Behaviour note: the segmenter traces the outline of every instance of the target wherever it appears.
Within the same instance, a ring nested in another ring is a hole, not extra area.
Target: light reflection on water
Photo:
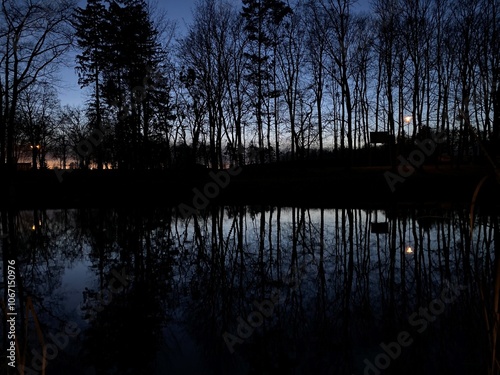
[[[498,217],[494,215],[478,215],[473,234],[469,236],[469,216],[466,210],[443,211],[434,209],[387,210],[226,207],[205,212],[200,216],[184,219],[172,210],[141,212],[134,210],[63,210],[2,212],[2,230],[11,234],[2,244],[3,259],[16,259],[20,271],[18,275],[19,313],[31,299],[47,344],[51,336],[64,331],[65,322],[74,322],[81,331],[47,363],[46,374],[178,373],[183,374],[362,374],[366,369],[366,360],[373,361],[381,351],[380,343],[394,341],[402,330],[410,330],[416,340],[392,361],[384,373],[485,373],[490,357],[479,289],[483,288],[488,310],[492,292]],[[413,332],[407,318],[441,294],[449,280],[464,287],[461,293],[421,334]],[[27,326],[27,334],[19,335],[19,343],[28,347],[27,353],[40,348],[33,319],[19,319],[17,329],[20,333]],[[280,295],[266,315],[257,307],[274,295]],[[28,354],[25,364],[33,370],[33,354]],[[249,326],[248,318],[253,312],[254,327]],[[241,335],[241,326],[246,324],[248,329]]]

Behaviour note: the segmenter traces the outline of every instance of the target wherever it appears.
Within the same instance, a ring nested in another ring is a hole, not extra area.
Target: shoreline
[[[429,206],[470,205],[477,185],[484,176],[490,176],[483,185],[477,198],[476,207],[500,208],[500,186],[497,182],[491,168],[479,166],[443,167],[425,166],[414,172],[402,182],[396,183],[392,192],[384,173],[391,172],[397,174],[397,170],[389,167],[355,167],[349,168],[293,164],[270,164],[266,165],[249,165],[242,167],[241,173],[232,173],[226,184],[219,181],[216,191],[208,191],[208,205],[250,205],[301,206],[335,208],[349,207],[354,208],[383,208],[387,206],[401,206],[422,205]],[[0,197],[0,208],[87,208],[137,206],[150,208],[176,206],[183,203],[194,207],[195,189],[201,194],[208,185],[215,186],[214,176],[228,171],[195,167],[184,169],[173,169],[162,171],[76,170],[64,174],[62,182],[54,170],[18,171],[9,176],[1,173]]]

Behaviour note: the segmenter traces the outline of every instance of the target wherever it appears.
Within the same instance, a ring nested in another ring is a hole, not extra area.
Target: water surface
[[[46,349],[45,374],[378,374],[418,373],[423,374],[485,374],[491,361],[486,316],[490,316],[494,281],[495,253],[498,249],[498,215],[475,214],[471,232],[469,211],[422,208],[382,210],[255,207],[219,207],[185,219],[173,209],[142,210],[39,210],[2,212],[2,256],[2,298],[7,301],[5,288],[7,260],[16,260],[18,366],[24,360],[25,374],[42,373],[43,343]],[[6,353],[6,319],[2,320],[2,353]]]

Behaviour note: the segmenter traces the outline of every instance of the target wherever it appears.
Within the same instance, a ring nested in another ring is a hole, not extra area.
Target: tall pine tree
[[[90,104],[90,115],[95,118],[94,125],[96,129],[102,129],[102,118],[101,97],[102,75],[105,70],[109,56],[106,44],[106,28],[107,10],[101,0],[88,0],[86,8],[77,8],[73,24],[76,30],[77,44],[81,51],[76,57],[78,65],[76,69],[79,77],[79,83],[81,87],[92,87],[92,98]],[[102,145],[97,145],[97,161],[98,169],[103,169],[103,154]]]
[[[157,71],[160,61],[160,48],[157,42],[158,33],[151,19],[146,1],[141,0],[90,0],[85,9],[78,9],[75,25],[77,29],[78,43],[83,52],[77,56],[81,87],[94,85],[93,104],[96,115],[96,126],[101,126],[101,111],[104,103],[110,112],[116,115],[115,143],[118,166],[122,168],[141,168],[150,162],[147,149],[151,111],[149,90],[152,72]]]

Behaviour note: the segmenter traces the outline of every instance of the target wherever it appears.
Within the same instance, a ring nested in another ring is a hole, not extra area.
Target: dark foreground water
[[[487,328],[492,325],[495,271],[500,252],[498,214],[475,214],[471,230],[468,210],[407,209],[403,210],[316,209],[253,207],[225,207],[184,219],[173,210],[140,211],[136,210],[37,210],[1,213],[2,284],[1,373],[9,373],[9,335],[15,327],[15,367],[26,374],[436,374],[487,374],[493,359],[491,341],[495,333]]]

